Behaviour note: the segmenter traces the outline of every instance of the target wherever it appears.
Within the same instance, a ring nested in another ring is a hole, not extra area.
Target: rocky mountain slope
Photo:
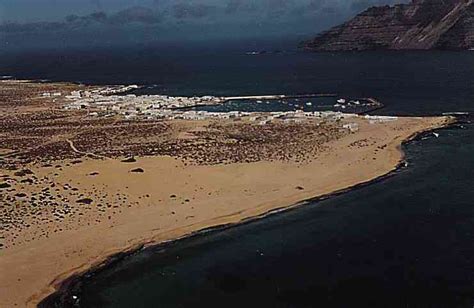
[[[373,7],[368,9],[347,22],[322,33],[312,40],[303,43],[303,47],[310,50],[319,51],[373,50],[382,49],[441,49],[464,50],[474,48],[474,0],[414,0],[410,3],[391,6]]]

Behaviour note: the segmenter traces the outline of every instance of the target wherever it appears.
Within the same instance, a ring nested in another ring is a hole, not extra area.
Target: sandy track
[[[108,157],[104,156],[89,152],[84,152],[77,149],[74,144],[70,139],[66,139],[66,141],[69,145],[72,150],[76,153],[94,158],[105,159],[109,159]]]

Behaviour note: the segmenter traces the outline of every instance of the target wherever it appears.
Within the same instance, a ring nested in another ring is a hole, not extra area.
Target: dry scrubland
[[[129,121],[117,116],[108,119],[90,118],[85,111],[64,110],[62,97],[44,98],[40,94],[49,90],[66,94],[85,87],[71,84],[47,84],[8,81],[0,83],[0,307],[33,306],[50,293],[64,279],[100,263],[112,254],[139,246],[178,238],[207,227],[238,222],[244,219],[265,214],[269,211],[294,205],[303,200],[347,188],[383,175],[394,169],[403,156],[399,145],[414,134],[445,125],[451,120],[443,117],[421,118],[404,117],[395,121],[371,123],[362,117],[330,121],[322,119],[309,119],[300,123],[286,123],[277,120],[265,125],[258,125],[243,118],[238,120],[166,121]],[[358,123],[358,132],[351,132],[342,126],[349,123]]]

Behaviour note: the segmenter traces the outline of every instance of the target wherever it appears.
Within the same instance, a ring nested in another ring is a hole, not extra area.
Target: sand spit
[[[386,174],[366,182],[363,182],[347,188],[309,199],[303,200],[295,204],[274,209],[260,215],[245,218],[235,223],[230,223],[213,226],[196,231],[178,238],[157,243],[146,243],[108,257],[101,263],[96,265],[81,273],[75,274],[59,282],[55,283],[55,292],[51,294],[39,302],[38,307],[43,308],[62,306],[68,307],[80,303],[81,299],[81,294],[84,281],[97,274],[101,271],[114,266],[119,262],[140,252],[149,249],[165,248],[179,241],[205,235],[211,232],[216,232],[223,231],[238,225],[248,224],[257,220],[288,211],[312,203],[321,201],[330,198],[383,181],[399,172],[403,169],[407,168],[407,163],[402,160],[393,170]],[[425,135],[429,135],[439,129],[435,128],[434,129],[417,133],[412,136],[403,142],[403,146]],[[297,187],[297,189],[305,189],[302,187]]]
[[[0,258],[0,307],[33,307],[57,289],[67,278],[105,264],[111,256],[187,236],[201,230],[217,226],[237,223],[297,204],[304,200],[326,195],[381,177],[394,170],[403,158],[400,144],[421,132],[445,126],[453,120],[448,117],[404,117],[381,121],[373,118],[355,117],[332,119],[310,119],[297,123],[272,122],[261,126],[243,119],[210,121],[126,121],[119,118],[103,120],[89,119],[80,111],[66,112],[61,109],[61,101],[38,102],[32,93],[30,100],[20,100],[11,94],[17,102],[15,112],[0,128],[0,184],[8,185],[0,189],[2,228]],[[71,91],[60,86],[58,90]],[[67,141],[73,142],[74,150]],[[0,104],[0,108],[11,108]]]

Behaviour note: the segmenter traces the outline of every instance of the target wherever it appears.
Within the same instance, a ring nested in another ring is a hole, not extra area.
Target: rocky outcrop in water
[[[322,33],[312,40],[302,43],[305,49],[316,51],[339,51],[391,49],[395,50],[406,49],[440,49],[463,50],[474,48],[474,0],[414,0],[409,4],[401,4],[393,6],[372,7],[358,15],[351,20]]]

